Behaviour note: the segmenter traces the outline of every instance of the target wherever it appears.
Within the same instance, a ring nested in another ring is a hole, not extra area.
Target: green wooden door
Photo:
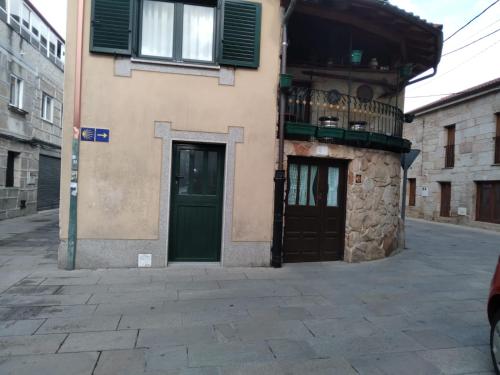
[[[181,261],[214,262],[220,260],[222,228],[223,186],[224,168],[224,146],[175,143],[173,147],[171,201],[169,252],[169,261]]]

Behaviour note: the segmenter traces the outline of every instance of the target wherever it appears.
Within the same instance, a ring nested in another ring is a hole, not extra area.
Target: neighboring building
[[[405,125],[404,136],[412,141],[413,148],[423,151],[409,170],[408,216],[451,223],[468,225],[490,229],[500,230],[500,78],[483,84],[449,96],[411,112],[415,117],[413,123]]]
[[[64,39],[58,34],[29,1],[15,0],[0,0],[0,220],[33,213],[39,210],[59,207],[60,159],[64,73]]]
[[[170,262],[215,262],[227,266],[269,266],[273,238],[274,172],[279,165],[277,132],[282,12],[289,1],[259,0],[154,1],[150,0],[95,0],[85,2],[82,104],[82,138],[89,141],[105,135],[106,142],[81,141],[78,184],[72,184],[72,194],[78,198],[77,235],[76,268],[137,267],[139,258],[155,267],[165,267]],[[352,262],[382,258],[395,251],[403,231],[399,217],[400,155],[410,149],[410,143],[402,139],[404,87],[410,79],[439,64],[442,44],[442,29],[381,0],[360,0],[329,2],[299,0],[288,25],[289,44],[287,69],[294,79],[284,98],[285,160],[287,168],[287,186],[286,201],[283,240],[275,232],[275,242],[284,241],[282,256],[285,262],[342,260]],[[66,266],[69,213],[77,35],[77,1],[68,3],[68,34],[62,181],[60,266]],[[284,75],[281,86],[285,89],[288,77]]]

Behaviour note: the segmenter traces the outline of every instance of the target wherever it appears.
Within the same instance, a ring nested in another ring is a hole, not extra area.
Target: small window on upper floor
[[[14,107],[21,109],[23,108],[23,98],[24,84],[23,80],[18,77],[14,75],[11,75],[10,80],[10,93],[9,104]]]
[[[28,30],[30,30],[30,26],[31,10],[25,5],[23,5],[22,12],[22,25]]]
[[[215,47],[216,1],[196,0],[188,3],[152,0],[143,0],[142,7],[140,46],[140,56],[154,57],[176,61],[199,62],[214,62]]]
[[[52,97],[45,93],[43,93],[42,96],[42,109],[41,116],[43,120],[53,123],[53,104],[54,100],[53,97]]]

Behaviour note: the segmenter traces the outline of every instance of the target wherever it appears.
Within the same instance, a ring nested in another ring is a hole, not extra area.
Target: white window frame
[[[10,78],[10,82],[9,86],[10,90],[9,95],[9,104],[14,107],[21,109],[23,108],[24,83],[22,79],[17,76],[11,73]],[[14,81],[14,98],[12,98],[12,89],[13,79]]]
[[[52,123],[53,123],[54,111],[54,98],[44,92],[42,92],[42,99],[41,114],[41,118],[46,121]],[[48,116],[48,113],[47,108],[50,108],[50,113],[49,111],[50,116]]]

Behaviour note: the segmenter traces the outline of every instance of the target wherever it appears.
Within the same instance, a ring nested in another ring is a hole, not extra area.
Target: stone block
[[[88,332],[82,333],[71,333],[58,352],[70,352],[99,351],[106,350],[111,350],[130,349],[134,348],[135,342],[137,335],[137,330],[122,330],[120,331]]]
[[[106,351],[102,352],[94,372],[92,373],[95,375],[109,375],[113,374],[128,375],[135,375],[144,373],[146,366],[145,350],[121,350],[119,351]]]
[[[45,321],[41,319],[39,320],[13,320],[0,322],[0,336],[27,336],[32,335],[40,326]]]
[[[34,374],[41,375],[91,375],[98,357],[98,352],[90,352],[86,353],[51,354],[30,356],[19,356],[4,358],[0,361],[0,373],[4,375],[30,375]]]
[[[81,332],[98,331],[109,331],[117,329],[117,326],[121,316],[117,315],[115,316],[94,316],[88,317],[66,318],[55,318],[47,319],[46,321],[38,331],[37,334]]]
[[[55,353],[58,349],[60,345],[67,336],[64,334],[55,334],[51,335],[20,336],[0,337],[0,356],[26,355],[39,354],[46,354]]]

